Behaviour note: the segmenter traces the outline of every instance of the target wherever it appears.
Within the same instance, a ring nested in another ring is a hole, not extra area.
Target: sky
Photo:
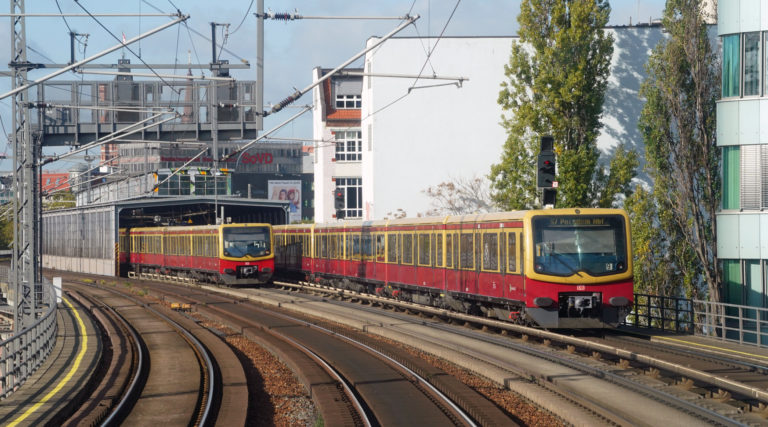
[[[120,2],[99,0],[57,0],[44,2],[26,1],[26,12],[52,14],[60,12],[82,14],[116,13],[141,14],[173,13],[178,10],[191,16],[185,24],[173,26],[132,45],[131,51],[120,49],[94,62],[114,64],[123,54],[134,63],[179,63],[179,69],[158,71],[164,73],[186,74],[186,63],[209,63],[211,59],[211,22],[230,24],[228,34],[219,28],[216,41],[227,40],[220,58],[235,63],[246,59],[252,66],[247,70],[233,70],[231,74],[239,80],[255,80],[256,36],[255,0],[125,0]],[[311,84],[312,69],[316,67],[333,68],[362,50],[368,37],[385,35],[397,26],[400,20],[335,20],[306,19],[286,22],[269,20],[265,22],[264,104],[276,103],[295,91]],[[479,1],[433,0],[281,0],[264,0],[265,10],[275,12],[294,12],[307,17],[322,16],[402,17],[407,14],[420,16],[416,23],[403,30],[397,36],[512,36],[517,35],[520,0],[483,0]],[[124,35],[128,39],[168,22],[169,17],[56,17],[27,17],[26,28],[29,62],[66,63],[70,60],[69,32],[88,33],[87,44],[78,43],[76,60],[83,59],[117,44]],[[613,0],[609,25],[627,25],[661,18],[665,0]],[[280,130],[276,135],[288,138],[312,138],[311,114],[305,116]],[[12,154],[5,132],[11,131],[11,97],[0,100],[0,113],[5,130],[0,138],[0,153]],[[290,107],[265,119],[264,128],[269,130],[293,114]],[[52,163],[50,169],[65,171],[75,166],[76,160]],[[29,80],[39,79],[54,70],[34,70],[29,73]],[[0,19],[0,33],[9,38],[9,18]],[[10,43],[2,43],[0,47],[0,58],[10,58]],[[4,93],[12,88],[10,78],[1,77],[0,89]],[[312,103],[311,92],[296,101],[296,106]],[[80,80],[80,75],[65,73],[58,80]],[[11,160],[0,162],[0,172],[12,169]],[[352,66],[360,66],[362,59]],[[97,80],[95,75],[86,78]]]

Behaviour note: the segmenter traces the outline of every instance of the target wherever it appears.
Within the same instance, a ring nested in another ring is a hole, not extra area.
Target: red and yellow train
[[[190,226],[150,227],[120,229],[119,256],[121,272],[147,273],[152,274],[156,273],[229,286],[247,286],[264,284],[271,281],[275,266],[272,228],[270,224],[251,223],[233,224]]]
[[[398,299],[550,328],[592,328],[616,326],[632,305],[633,293],[631,243],[628,215],[621,209],[551,209],[474,215],[376,221],[351,221],[323,224],[306,224],[274,226],[277,273],[292,275],[346,289],[382,294]]]

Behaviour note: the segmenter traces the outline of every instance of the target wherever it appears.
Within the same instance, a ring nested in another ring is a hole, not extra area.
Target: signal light
[[[537,180],[537,187],[542,188],[550,188],[554,187],[556,166],[555,163],[555,154],[552,152],[542,152],[538,157]]]
[[[334,191],[334,207],[336,211],[336,219],[344,219],[344,210],[346,206],[345,201],[345,192],[343,188],[336,188]]]

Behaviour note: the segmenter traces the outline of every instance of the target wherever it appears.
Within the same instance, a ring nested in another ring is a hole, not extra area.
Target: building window
[[[739,46],[740,34],[725,36],[722,39],[723,44],[722,69],[722,98],[739,96],[740,78],[740,51]]]
[[[740,147],[736,146],[727,146],[723,148],[723,155],[722,159],[723,165],[723,198],[722,205],[723,209],[739,209],[740,205],[740,199],[739,195],[740,189]]]
[[[342,189],[345,195],[344,200],[344,218],[362,218],[362,178],[336,178],[335,180],[337,189]]]
[[[740,155],[741,159],[740,164],[740,208],[750,210],[760,209],[761,201],[761,172],[760,145],[744,145],[740,147]]]
[[[336,146],[335,159],[337,161],[362,161],[362,140],[361,131],[357,130],[358,131],[335,131]]]
[[[764,84],[763,83],[764,90],[763,94],[768,96],[768,55],[764,55],[763,70],[764,76],[763,80]],[[764,33],[763,47],[768,46],[768,32]]]
[[[336,109],[361,109],[361,95],[336,95]]]
[[[756,32],[752,32],[743,34],[744,40],[744,85],[743,96],[760,96],[760,33]]]

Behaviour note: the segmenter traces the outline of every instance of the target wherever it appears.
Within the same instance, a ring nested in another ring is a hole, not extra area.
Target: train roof
[[[438,216],[369,221],[357,220],[348,220],[329,223],[307,224],[296,224],[277,226],[276,227],[287,230],[310,229],[314,227],[324,229],[336,229],[370,227],[374,228],[383,227],[412,225],[414,226],[434,224],[454,224],[484,222],[522,221],[527,217],[537,215],[571,215],[588,214],[592,215],[613,214],[618,214],[626,215],[622,209],[597,208],[570,208],[566,209],[523,210],[461,215]]]

